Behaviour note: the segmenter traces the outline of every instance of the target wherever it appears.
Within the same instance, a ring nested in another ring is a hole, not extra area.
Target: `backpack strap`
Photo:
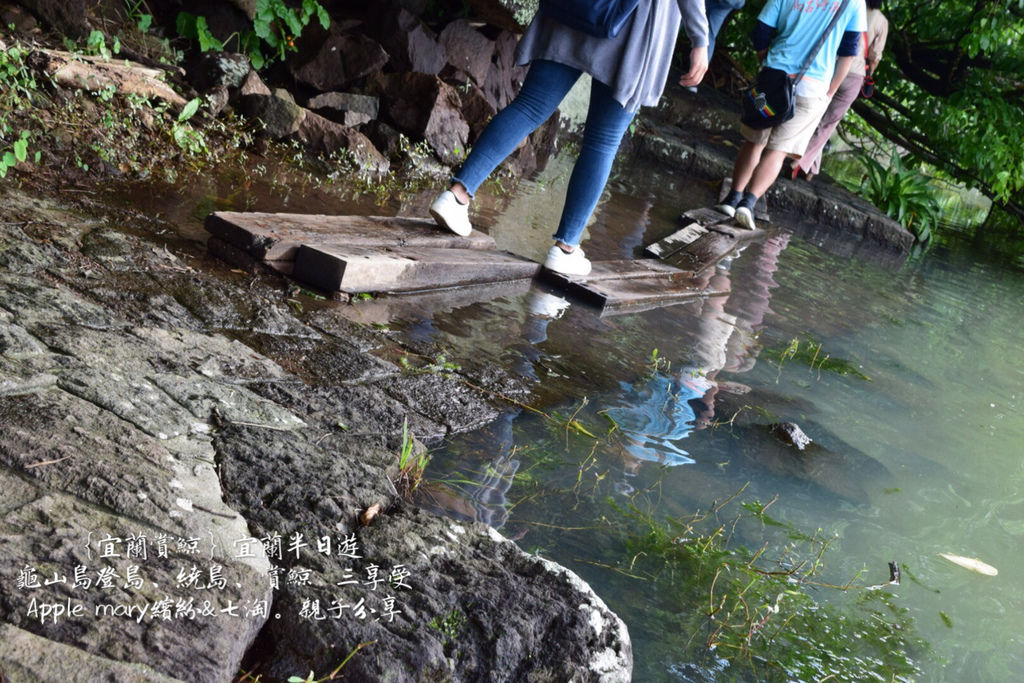
[[[795,76],[794,81],[800,80],[806,72],[816,57],[828,36],[836,24],[840,16],[848,5],[849,0],[842,0],[839,9],[832,17],[828,25],[810,52],[797,75]]]

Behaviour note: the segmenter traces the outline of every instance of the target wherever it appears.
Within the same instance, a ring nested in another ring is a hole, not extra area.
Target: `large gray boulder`
[[[398,128],[414,139],[422,139],[427,141],[442,161],[448,164],[458,163],[465,156],[469,135],[469,127],[463,117],[461,97],[454,88],[435,76],[413,73],[377,75],[367,83],[370,92],[381,97],[383,115]]]

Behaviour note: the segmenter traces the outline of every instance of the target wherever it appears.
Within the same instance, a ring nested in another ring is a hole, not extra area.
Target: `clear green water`
[[[804,228],[749,247],[714,277],[732,288],[730,296],[624,316],[603,317],[573,301],[555,318],[537,315],[551,296],[541,287],[425,317],[408,328],[450,350],[452,356],[497,363],[538,380],[528,403],[550,414],[575,415],[597,438],[572,433],[530,412],[516,410],[481,432],[457,437],[436,453],[427,475],[458,484],[472,497],[470,513],[582,575],[625,621],[634,640],[635,681],[754,679],[755,675],[736,668],[702,674],[691,666],[690,633],[674,632],[658,622],[654,583],[630,579],[608,565],[617,557],[620,570],[630,562],[608,501],[644,500],[655,518],[686,516],[742,489],[742,500],[771,501],[771,514],[806,531],[837,535],[826,555],[823,578],[838,583],[885,584],[890,560],[903,566],[903,583],[885,589],[928,649],[912,652],[924,681],[1014,681],[1024,674],[1024,505],[1024,331],[1024,275],[958,246],[934,251],[917,264],[906,264],[838,239],[820,247],[827,231]],[[620,258],[671,230],[677,212],[710,201],[710,188],[654,174],[648,192],[614,183],[589,232],[591,258]],[[504,247],[536,257],[544,250],[559,203],[557,165],[543,185],[513,197],[480,197],[478,217]],[[797,423],[815,443],[804,460],[764,427],[783,420]],[[978,558],[1000,570],[988,577],[946,561],[939,552]],[[795,338],[814,364],[780,356]],[[771,531],[754,528],[736,540],[756,548]],[[652,350],[671,365],[652,373]],[[609,435],[610,415],[630,439]],[[819,599],[841,603],[848,598],[824,589]],[[678,610],[701,610],[702,604],[680,605]]]

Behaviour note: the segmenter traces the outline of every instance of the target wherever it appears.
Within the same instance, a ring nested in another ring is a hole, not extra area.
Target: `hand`
[[[708,65],[707,47],[692,47],[690,54],[690,68],[689,72],[681,77],[679,81],[680,85],[687,87],[692,87],[699,84],[707,71]]]

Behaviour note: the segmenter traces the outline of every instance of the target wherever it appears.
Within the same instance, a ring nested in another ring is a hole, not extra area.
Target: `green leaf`
[[[13,148],[14,150],[14,155],[18,161],[25,161],[27,158],[27,154],[28,142],[24,137],[14,142]]]
[[[189,101],[182,110],[177,119],[178,122],[185,122],[195,115],[201,103],[201,98],[196,97]]]

